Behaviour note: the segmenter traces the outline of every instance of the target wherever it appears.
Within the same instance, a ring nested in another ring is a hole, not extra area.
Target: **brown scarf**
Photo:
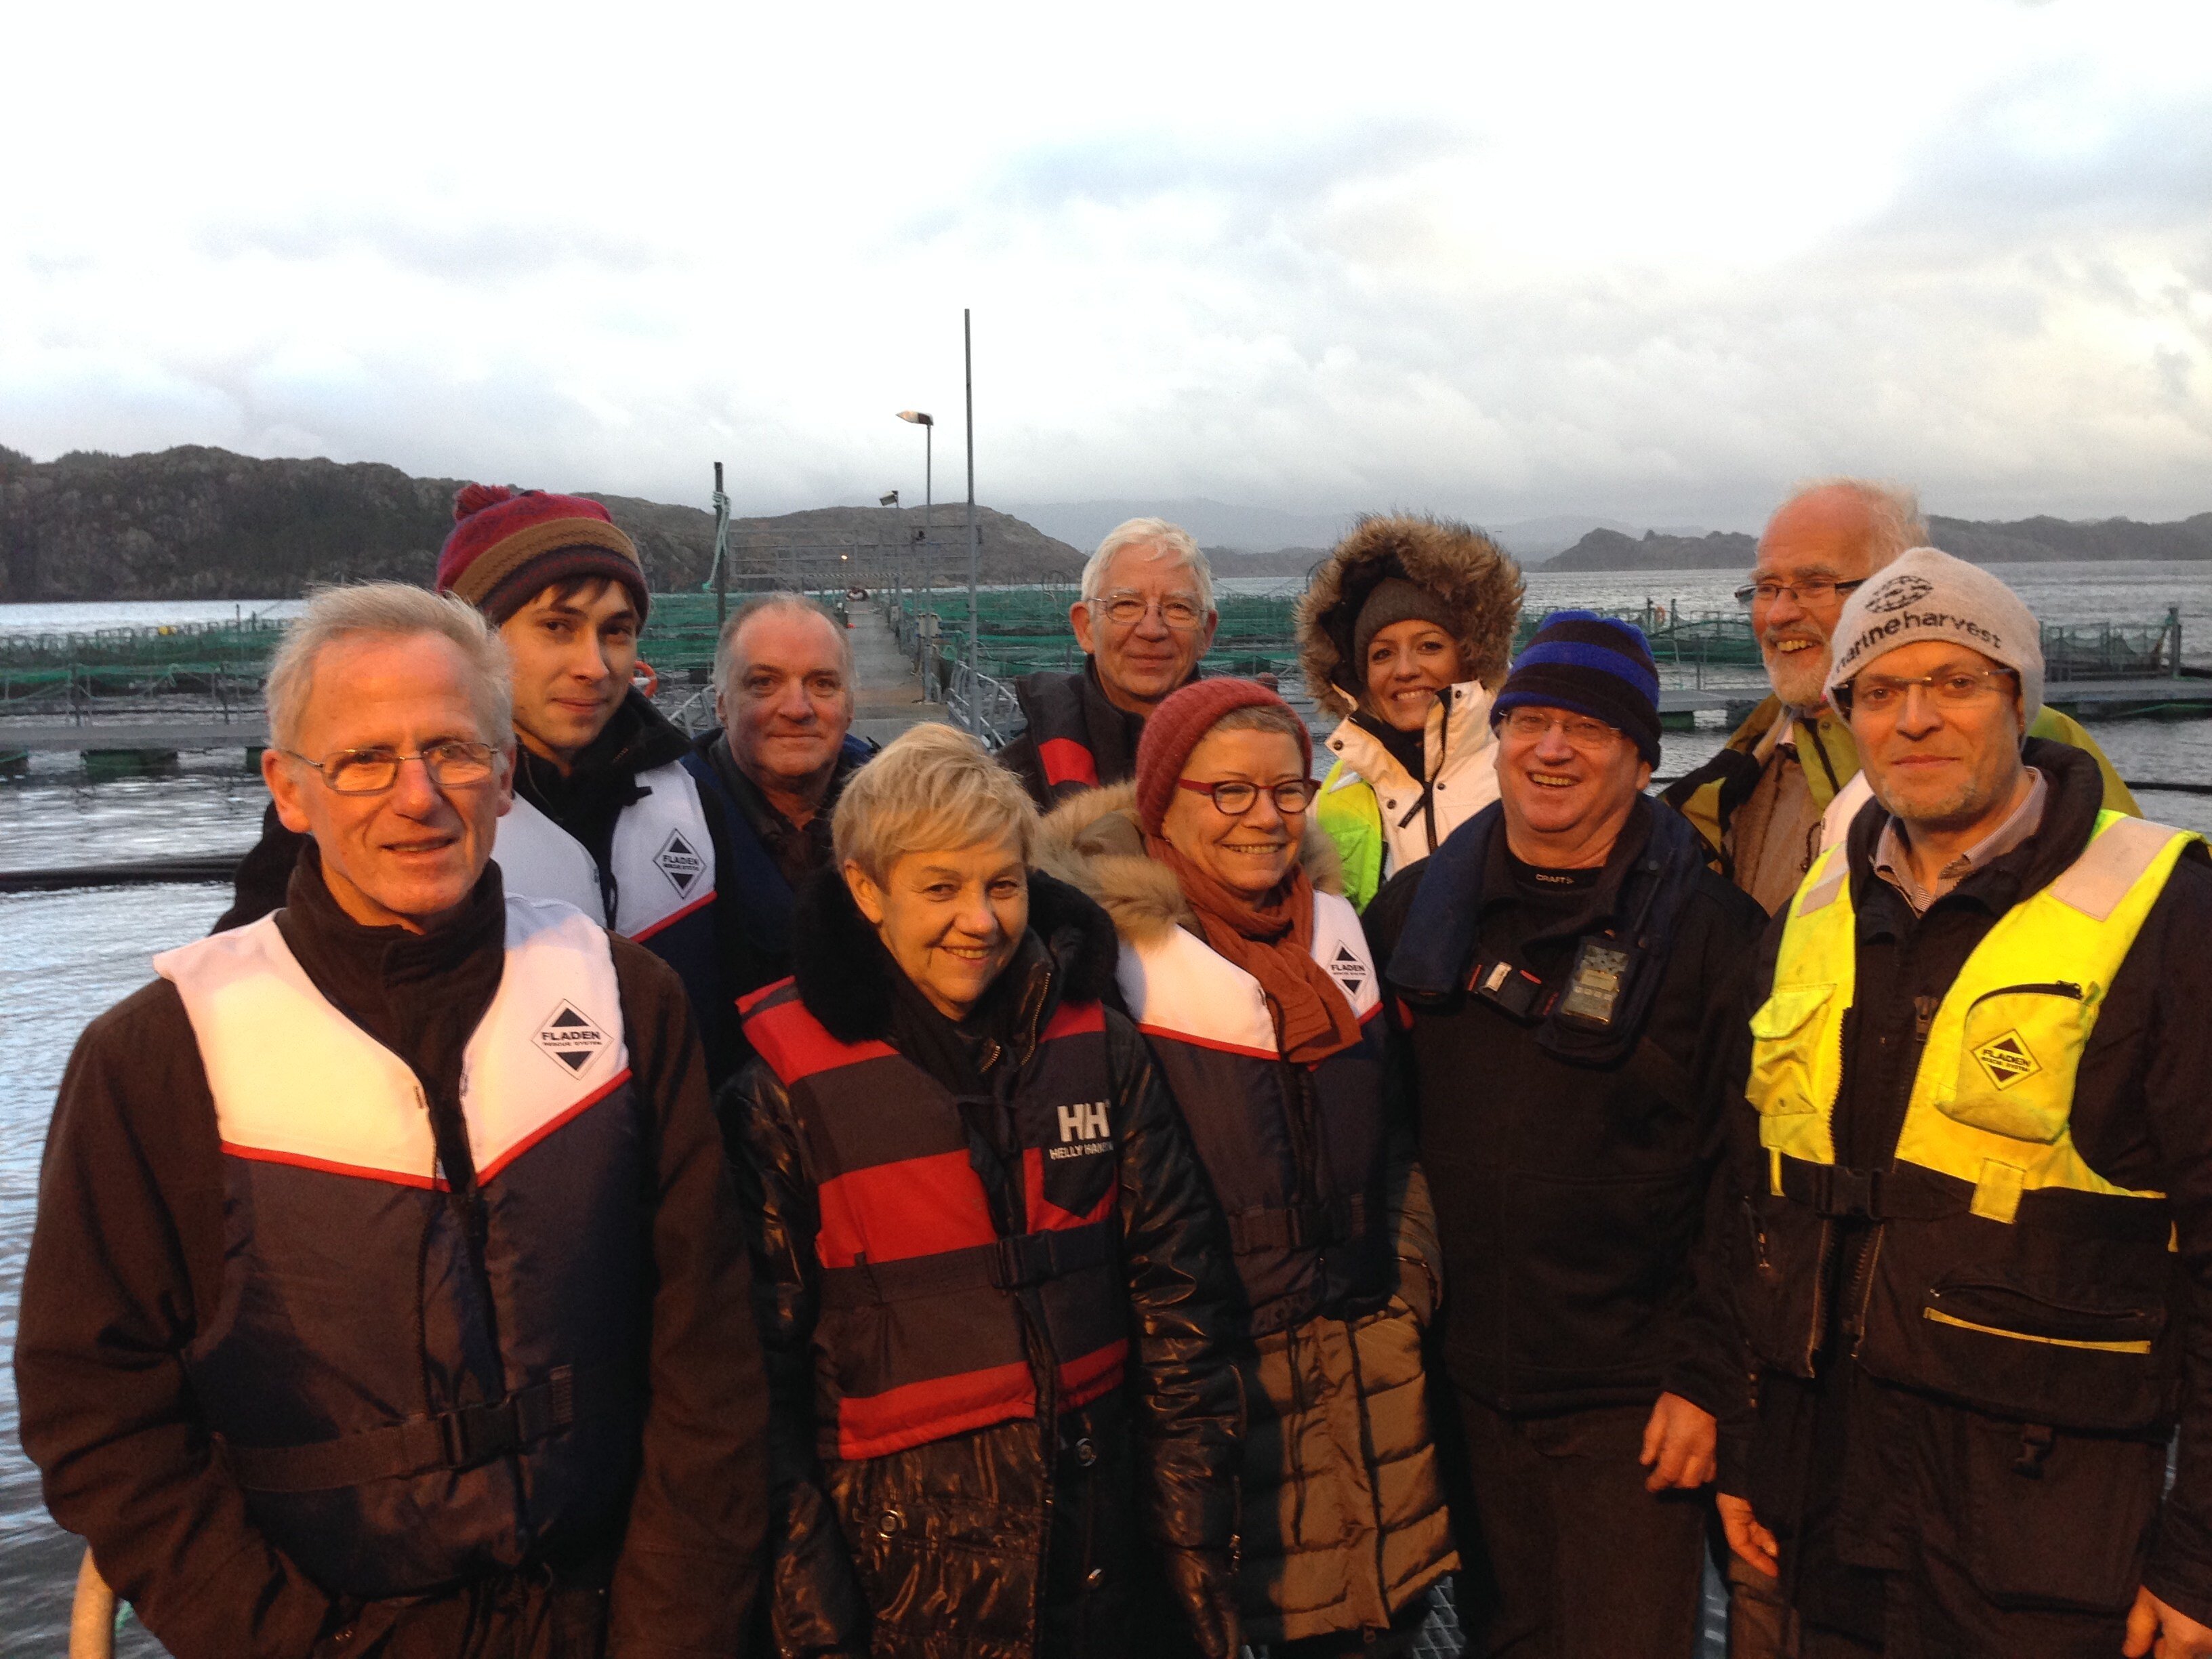
[[[1312,1065],[1361,1041],[1361,1028],[1346,996],[1311,955],[1315,904],[1314,888],[1301,864],[1265,896],[1255,900],[1220,883],[1159,836],[1145,835],[1146,851],[1174,874],[1212,951],[1257,980],[1276,1015],[1280,1051],[1291,1062]]]

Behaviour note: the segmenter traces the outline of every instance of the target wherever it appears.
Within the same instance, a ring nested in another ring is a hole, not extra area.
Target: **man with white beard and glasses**
[[[1866,796],[1850,787],[1860,767],[1849,727],[1826,702],[1824,686],[1830,664],[1829,638],[1849,595],[1906,549],[1927,543],[1929,535],[1913,491],[1862,478],[1836,478],[1802,486],[1776,510],[1760,538],[1755,567],[1736,597],[1747,610],[1774,694],[1763,701],[1712,759],[1669,786],[1663,797],[1697,827],[1715,866],[1771,913],[1788,899],[1826,838],[1823,819],[1838,795],[1850,790],[1844,817]],[[2057,710],[2044,708],[2029,735],[2067,743],[2094,755],[2105,779],[2105,805],[2134,815],[2139,811],[2124,783],[2081,726]]]

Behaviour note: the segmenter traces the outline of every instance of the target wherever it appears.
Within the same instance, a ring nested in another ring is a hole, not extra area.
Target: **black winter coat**
[[[937,1659],[1012,1659],[1130,1652],[1137,1620],[1168,1605],[1177,1639],[1223,1659],[1238,1649],[1233,1561],[1242,1415],[1234,1284],[1200,1164],[1141,1037],[1123,1018],[1108,1013],[1107,1034],[1132,1346],[1127,1384],[1046,1430],[1030,1419],[1009,1421],[862,1461],[825,1460],[817,1450],[814,1339],[819,1279],[817,1197],[787,1091],[766,1063],[755,1059],[724,1091],[720,1105],[755,1252],[757,1301],[770,1376],[774,1636],[780,1655],[863,1654]],[[802,890],[793,927],[795,981],[805,1007],[840,1042],[902,1042],[892,965],[835,871],[822,872]],[[1096,1000],[1111,988],[1116,939],[1103,913],[1073,889],[1033,874],[1030,933],[1006,972],[1014,1000],[1006,1050],[982,1066],[987,1081],[1024,1069],[1061,1000]]]
[[[1443,1354],[1455,1385],[1500,1411],[1542,1413],[1611,1404],[1648,1404],[1666,1390],[1721,1416],[1741,1397],[1744,1371],[1727,1301],[1718,1170],[1724,1140],[1726,1066],[1741,1012],[1741,975],[1765,919],[1757,906],[1690,854],[1672,878],[1687,882],[1639,1042],[1620,1059],[1589,1063],[1540,1047],[1535,1028],[1464,992],[1414,1012],[1405,1049],[1449,1292],[1443,1322]],[[1523,896],[1508,866],[1503,827],[1490,835],[1476,938],[1484,957],[1508,956],[1551,983],[1565,981],[1580,938],[1616,922],[1624,882],[1664,814],[1686,850],[1695,840],[1667,806],[1638,805],[1595,885],[1563,904]],[[1365,917],[1378,956],[1395,947],[1441,859],[1410,866],[1381,890]],[[1455,832],[1448,847],[1501,820],[1495,805]]]

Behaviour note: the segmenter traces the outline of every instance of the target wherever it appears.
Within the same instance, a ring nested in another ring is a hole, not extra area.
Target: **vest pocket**
[[[1832,1001],[1837,987],[1825,983],[1777,987],[1752,1017],[1749,1028],[1753,1042],[1747,1095],[1763,1117],[1808,1114],[1820,1109],[1812,1079],[1817,1045],[1827,1023],[1818,1019]]]
[[[1957,1121],[2014,1139],[2044,1146],[2056,1141],[2066,1128],[2080,1054],[2094,1020],[2094,1006],[2077,983],[2056,982],[2001,988],[1974,999],[1963,1018],[1958,1064],[1949,1097],[1937,1097],[1938,1109]]]
[[[1966,1570],[1978,1588],[1999,1607],[2014,1609],[2048,1608],[2115,1614],[2129,1607],[2141,1577],[2150,1530],[2163,1481],[2166,1449],[2160,1443],[2079,1436],[1975,1416],[1966,1425],[1962,1542]]]

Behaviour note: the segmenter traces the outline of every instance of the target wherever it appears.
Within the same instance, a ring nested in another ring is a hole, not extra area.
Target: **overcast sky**
[[[743,511],[921,496],[921,437],[891,415],[916,405],[939,416],[938,495],[960,495],[960,308],[975,307],[979,493],[986,501],[1200,496],[1308,513],[1422,507],[1497,523],[1554,513],[1753,529],[1789,481],[1842,470],[1906,478],[1942,513],[2172,517],[2212,508],[2212,4],[1911,0],[1910,3],[1146,7],[297,5],[15,6],[0,44],[0,441],[38,456],[193,443],[702,502],[718,458]]]

